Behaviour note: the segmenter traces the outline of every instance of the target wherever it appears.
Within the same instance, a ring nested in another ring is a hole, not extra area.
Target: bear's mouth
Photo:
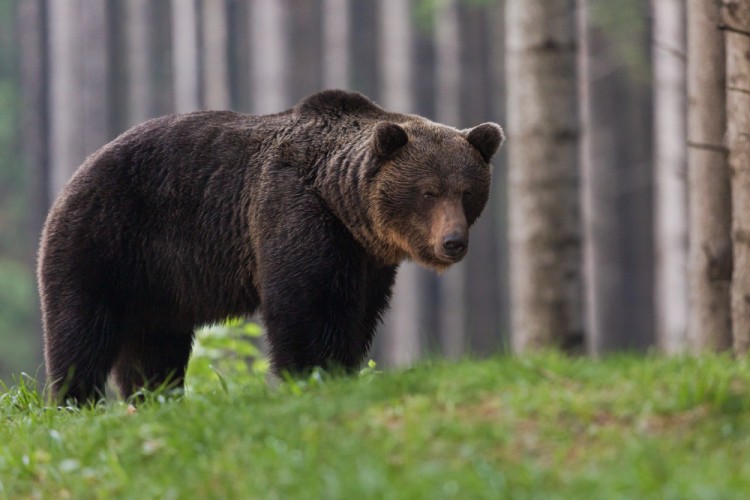
[[[449,265],[456,263],[462,260],[465,256],[467,252],[467,248],[465,248],[455,253],[450,253],[450,254],[442,252],[436,254],[435,257],[442,263]]]
[[[463,248],[452,252],[444,251],[442,248],[436,249],[432,252],[428,261],[429,265],[438,269],[443,270],[451,265],[456,264],[464,258],[469,248],[466,246]]]

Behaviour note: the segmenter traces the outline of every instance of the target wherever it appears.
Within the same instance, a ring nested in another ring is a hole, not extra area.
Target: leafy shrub
[[[240,387],[262,381],[268,370],[268,364],[261,350],[261,340],[262,330],[259,324],[241,319],[229,319],[225,323],[197,330],[191,359],[187,373],[186,384],[189,390],[205,392],[220,388],[227,392],[233,387]]]

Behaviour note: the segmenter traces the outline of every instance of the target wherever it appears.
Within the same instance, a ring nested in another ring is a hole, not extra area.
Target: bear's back
[[[359,93],[340,90],[325,90],[306,97],[295,106],[294,111],[299,116],[332,116],[341,117],[345,116],[352,117],[380,119],[387,119],[396,114],[387,112],[365,96]]]

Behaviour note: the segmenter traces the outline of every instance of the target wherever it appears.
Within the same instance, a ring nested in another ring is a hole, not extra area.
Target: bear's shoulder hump
[[[326,90],[310,95],[299,102],[295,108],[300,115],[340,114],[363,115],[377,115],[385,112],[384,110],[360,93],[341,90]]]

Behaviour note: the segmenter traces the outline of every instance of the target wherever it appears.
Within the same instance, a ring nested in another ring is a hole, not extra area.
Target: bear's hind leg
[[[119,346],[119,331],[113,320],[104,312],[89,311],[78,316],[69,315],[66,320],[52,319],[54,315],[48,315],[45,337],[45,358],[47,375],[53,399],[60,403],[72,399],[78,404],[93,403],[98,399],[104,397],[106,380],[116,357]]]
[[[193,336],[193,330],[175,331],[165,331],[148,331],[128,338],[116,361],[113,372],[115,384],[124,398],[128,398],[141,389],[156,389],[164,386],[171,389],[182,388],[184,384],[184,378],[192,348]]]

